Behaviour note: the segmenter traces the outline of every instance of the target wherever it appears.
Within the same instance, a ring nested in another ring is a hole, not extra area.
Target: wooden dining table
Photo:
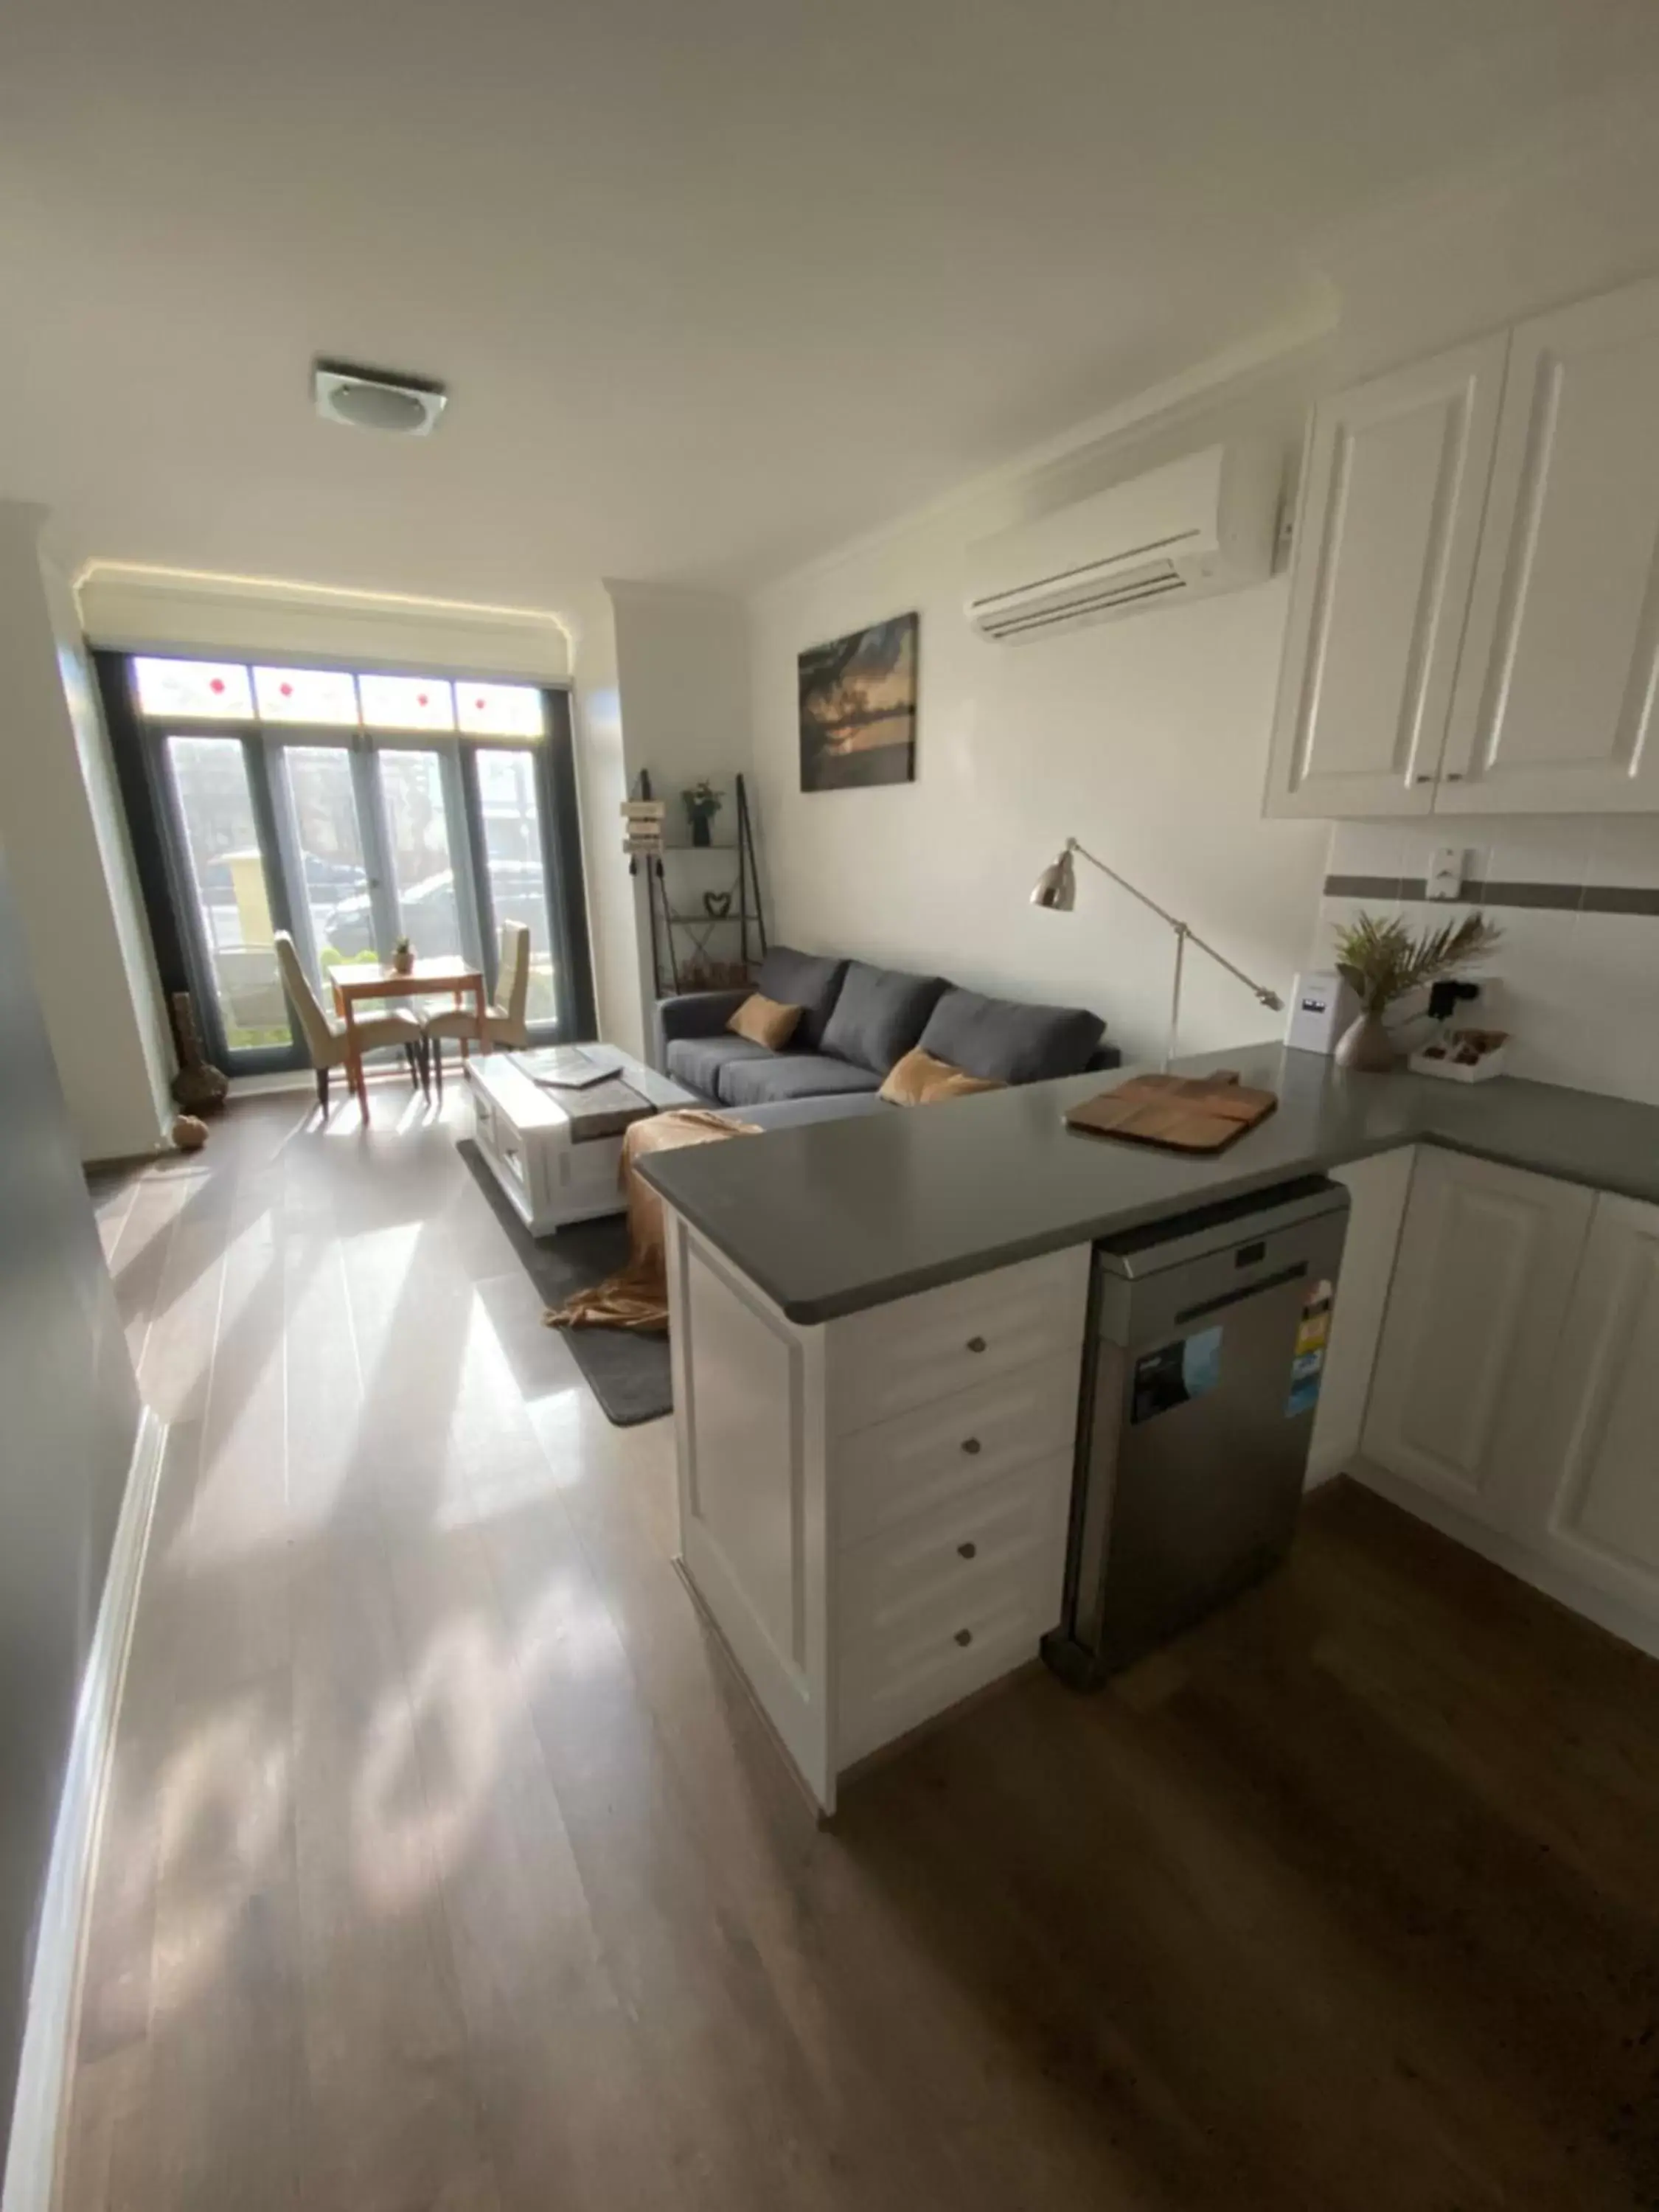
[[[479,1048],[488,1050],[487,1001],[483,970],[454,955],[416,959],[406,970],[386,964],[341,963],[331,968],[330,977],[336,1008],[345,1024],[346,1066],[349,1082],[367,1118],[368,1107],[361,1050],[356,1042],[355,1010],[359,1002],[449,994],[458,1007],[470,993],[476,1012]]]

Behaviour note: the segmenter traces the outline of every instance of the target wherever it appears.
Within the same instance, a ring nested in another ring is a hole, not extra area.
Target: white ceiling
[[[1318,289],[1313,241],[1435,177],[1501,153],[1560,110],[1659,66],[1659,7],[1642,0],[10,0],[0,40],[0,493],[46,502],[64,552],[520,604],[561,605],[599,576],[743,582],[870,526],[1250,332],[1304,312]],[[446,378],[453,400],[431,441],[398,441],[325,425],[309,411],[307,363],[319,351]]]

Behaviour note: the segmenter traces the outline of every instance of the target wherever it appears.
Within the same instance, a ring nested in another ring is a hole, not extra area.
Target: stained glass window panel
[[[458,683],[455,689],[459,728],[469,734],[492,735],[514,738],[539,737],[544,733],[543,693],[535,686],[477,683]]]
[[[343,672],[278,667],[256,667],[252,672],[259,714],[264,721],[303,724],[317,726],[356,726],[357,720],[356,691],[353,676]]]
[[[252,720],[253,705],[247,667],[239,664],[222,664],[197,660],[137,657],[134,661],[140,705],[145,714],[155,717]]]
[[[447,680],[365,674],[358,678],[364,723],[368,727],[388,730],[453,730],[455,724],[453,689]]]

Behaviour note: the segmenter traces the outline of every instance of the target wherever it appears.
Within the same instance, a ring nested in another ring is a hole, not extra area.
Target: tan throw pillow
[[[994,1079],[977,1079],[917,1048],[904,1054],[890,1069],[880,1089],[880,1097],[889,1103],[909,1106],[1000,1089],[1007,1086]]]
[[[781,1004],[756,992],[729,1018],[727,1030],[775,1052],[787,1045],[800,1019],[802,1009],[797,1006]]]

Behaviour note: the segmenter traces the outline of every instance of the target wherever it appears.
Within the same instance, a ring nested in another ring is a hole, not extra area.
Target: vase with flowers
[[[1413,933],[1397,920],[1382,921],[1364,914],[1334,932],[1338,971],[1359,998],[1362,1012],[1336,1045],[1336,1064],[1353,1071],[1386,1072],[1396,1066],[1400,1055],[1384,1019],[1389,1009],[1409,994],[1455,975],[1492,951],[1501,938],[1500,929],[1484,916],[1470,915],[1459,922]]]
[[[722,795],[706,776],[682,793],[682,800],[690,828],[692,845],[707,848],[712,843],[711,827],[713,820],[723,804]]]

